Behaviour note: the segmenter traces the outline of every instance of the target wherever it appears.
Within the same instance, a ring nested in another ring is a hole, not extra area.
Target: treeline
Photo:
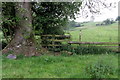
[[[120,21],[120,16],[118,16],[114,21],[111,17],[111,19],[107,19],[102,22],[98,24],[96,24],[96,26],[100,26],[109,25],[115,23],[116,21]]]
[[[68,22],[67,26],[70,27],[81,27],[85,25],[83,24],[84,22],[83,23],[77,22],[76,23],[73,19],[72,21],[68,21]]]

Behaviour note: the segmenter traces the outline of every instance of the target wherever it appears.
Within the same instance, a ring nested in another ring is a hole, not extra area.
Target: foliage
[[[61,53],[60,51],[61,55],[67,57],[73,55],[73,53],[68,51],[61,51]]]
[[[81,6],[81,2],[72,2],[74,3],[70,2],[40,2],[42,3],[38,3],[34,4],[33,9],[33,10],[35,13],[34,23],[35,29],[36,30],[42,29],[43,33],[42,31],[42,34],[63,34],[64,32],[63,30],[66,25],[66,24],[68,20],[68,18],[75,18],[75,14],[77,14],[80,9],[78,8]]]
[[[70,27],[80,27],[84,26],[83,23],[79,23],[74,21],[73,19],[72,21],[68,21],[68,22],[67,26]]]
[[[111,19],[107,19],[102,22],[106,24],[105,25],[113,24],[115,22]]]
[[[114,23],[116,22],[112,19],[107,19],[102,22],[103,23],[96,24],[96,26],[102,26],[109,25]]]
[[[70,55],[73,54],[83,55],[88,54],[106,54],[107,53],[108,54],[112,52],[112,50],[107,48],[102,47],[102,46],[88,45],[74,45],[76,46],[72,45],[64,44],[60,47],[49,47],[47,48],[51,51],[58,52],[62,51],[61,52],[64,56],[64,52],[66,55],[69,55],[70,52]]]
[[[71,53],[83,55],[88,54],[103,54],[110,53],[113,52],[109,49],[100,47],[96,47],[91,45],[92,46],[81,46],[83,45],[78,46],[68,45],[64,45],[61,50],[66,51],[73,52]]]
[[[61,49],[63,51],[68,51],[74,53],[75,53],[75,47],[70,45],[63,45]]]
[[[82,54],[80,55],[85,54],[102,54],[111,53],[111,51],[110,50],[106,48],[106,49],[101,47],[91,46],[77,46],[79,47],[75,48],[75,53],[78,54]]]
[[[7,33],[7,35],[13,34],[14,29],[17,21],[18,20],[16,16],[15,18],[15,3],[11,2],[7,3],[8,2],[4,2],[3,4],[2,2],[2,15],[3,13],[2,22],[3,20],[2,27],[2,31]]]
[[[15,8],[16,4],[12,2],[7,3],[9,2],[3,2],[2,5],[2,15],[3,15],[1,19],[2,19],[2,23],[1,26],[2,24],[2,29],[1,29],[3,33],[5,40],[6,38],[7,43],[11,42],[10,41],[10,39],[12,39],[14,35],[15,29],[19,26],[17,26],[20,19],[17,15],[16,17],[16,6]]]
[[[32,6],[34,21],[35,26],[34,24],[34,26],[37,31],[38,29],[38,33],[41,33],[42,31],[46,34],[48,33],[52,34],[56,33],[57,34],[61,34],[63,30],[62,31],[63,26],[64,28],[68,18],[75,18],[75,14],[79,11],[79,7],[81,6],[81,2],[78,3],[74,2],[75,3],[69,2],[64,2],[66,3],[61,2],[57,3],[59,2],[43,2],[39,3],[30,3],[33,4]],[[2,14],[4,15],[3,24],[3,28],[8,29],[9,26],[10,28],[10,29],[14,28],[16,24],[14,23],[20,19],[16,16],[15,15],[15,3],[10,2],[10,3],[5,2],[3,3],[2,4],[2,9],[3,7],[2,11],[3,9]],[[12,31],[14,30],[12,30],[10,30]],[[41,30],[42,29],[44,30]]]
[[[93,63],[87,65],[85,69],[86,73],[90,75],[92,79],[93,78],[108,78],[112,75],[114,75],[116,70],[117,70],[115,64],[112,62],[114,61],[108,60],[107,59],[103,57],[103,59],[100,59]]]
[[[49,46],[48,49],[50,51],[56,52],[60,52],[61,51],[61,47],[60,46],[56,47],[58,46]]]
[[[115,21],[120,21],[120,16],[118,16]]]

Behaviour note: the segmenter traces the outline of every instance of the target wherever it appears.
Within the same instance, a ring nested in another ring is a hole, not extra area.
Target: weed
[[[85,69],[87,74],[89,74],[91,78],[110,78],[110,76],[115,74],[116,70],[116,67],[114,63],[112,62],[114,61],[110,61],[109,59],[109,61],[104,58],[104,59],[97,60],[96,62],[92,63],[87,65]]]

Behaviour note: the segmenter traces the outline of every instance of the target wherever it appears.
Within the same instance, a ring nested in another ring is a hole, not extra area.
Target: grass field
[[[89,23],[85,24],[85,25],[86,26],[74,28],[69,31],[72,36],[72,41],[79,41],[79,36],[80,30],[82,30],[81,33],[82,33],[81,37],[82,35],[81,39],[82,37],[81,41],[92,42],[118,42],[118,23],[115,23],[111,25],[105,26],[95,26],[95,24],[93,23]]]
[[[110,55],[104,54],[102,55],[73,55],[68,57],[60,56],[50,56],[44,55],[39,57],[25,58],[21,58],[17,60],[12,60],[4,58],[2,60],[2,67],[3,71],[2,76],[4,78],[90,78],[90,75],[85,71],[85,67],[89,64],[93,63],[99,60],[103,60],[109,62],[111,65],[110,61],[112,61],[112,65],[114,65],[114,66],[115,74],[111,75],[108,77],[105,78],[118,78],[117,71],[115,69],[119,68],[118,67],[118,56],[114,54],[108,54]]]

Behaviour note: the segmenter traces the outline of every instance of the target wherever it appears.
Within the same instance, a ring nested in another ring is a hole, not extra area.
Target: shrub
[[[67,56],[73,55],[73,53],[68,51],[61,51],[61,55],[66,57]]]
[[[62,51],[66,51],[70,52],[75,53],[75,47],[74,47],[70,45],[63,45],[61,49]]]
[[[91,46],[84,47],[82,46],[77,46],[79,47],[75,48],[75,53],[78,54],[99,54],[110,53],[112,51],[106,48],[99,47]]]
[[[61,51],[61,47],[59,45],[58,47],[54,46],[51,46],[47,48],[49,49],[47,50],[55,52],[60,52]]]
[[[88,64],[85,69],[86,73],[90,75],[91,78],[110,78],[110,76],[115,74],[116,69],[115,66],[112,61],[106,60],[107,61],[103,60],[97,60],[99,61],[94,62],[96,63]]]
[[[66,45],[62,45],[62,47],[56,48],[58,47],[50,48],[49,49],[49,50],[54,51],[60,51],[58,52],[62,51],[66,51],[70,52],[74,54],[81,54],[79,55],[86,54],[102,54],[111,53],[112,51],[110,49],[101,47],[89,46],[80,46],[82,45],[78,46],[68,45],[64,44]]]

